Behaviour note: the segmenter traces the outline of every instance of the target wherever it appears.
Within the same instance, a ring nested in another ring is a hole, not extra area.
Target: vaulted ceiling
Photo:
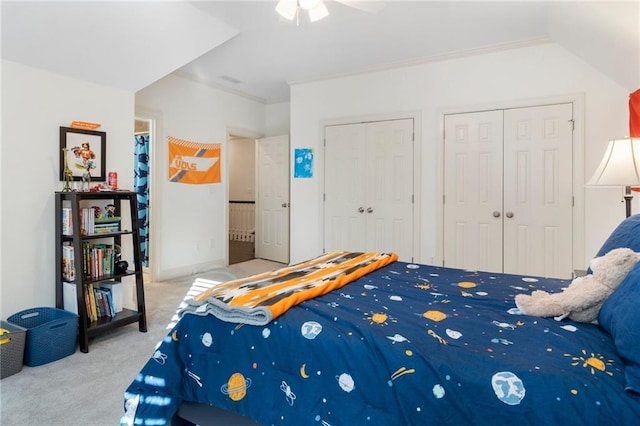
[[[422,1],[377,1],[382,8],[373,14],[344,4],[349,1],[326,1],[330,16],[313,23],[301,14],[298,25],[279,16],[275,11],[276,1],[97,1],[71,2],[49,1],[36,2],[3,0],[1,7],[2,58],[76,78],[131,91],[137,91],[173,72],[201,82],[234,91],[268,103],[288,101],[290,84],[358,73],[545,42],[557,42],[631,92],[640,87],[640,2],[636,1]]]

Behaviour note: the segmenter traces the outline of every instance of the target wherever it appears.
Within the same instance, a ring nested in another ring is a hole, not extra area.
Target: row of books
[[[95,219],[93,227],[93,232],[91,233],[98,234],[102,234],[118,232],[120,229],[120,218],[113,217],[111,218],[107,218]]]
[[[97,216],[96,211],[96,207],[88,207],[80,209],[80,230],[82,235],[104,234],[118,232],[120,229],[120,224],[121,218],[117,216]],[[62,220],[61,229],[62,227],[62,234],[69,236],[73,235],[73,220],[72,209],[69,207],[63,207],[61,216]]]
[[[97,243],[85,241],[83,243],[84,264],[82,269],[85,277],[94,278],[99,278],[115,274],[115,263],[117,255],[115,248],[112,244]],[[73,282],[76,278],[76,264],[74,247],[69,242],[62,245],[62,275],[64,280]]]
[[[99,285],[89,284],[84,287],[83,298],[85,302],[85,307],[89,321],[92,322],[105,318],[113,318],[118,312],[122,311],[122,284],[119,282],[110,282],[108,283],[102,283]],[[64,309],[73,312],[77,314],[77,289],[75,283],[63,282],[63,289]]]
[[[101,318],[110,318],[115,316],[115,309],[110,291],[100,287],[96,287],[92,284],[85,285],[85,302],[87,306],[87,313],[88,317],[91,322],[96,321]]]
[[[112,244],[94,243],[87,241],[83,241],[84,260],[85,264],[83,269],[86,277],[95,278],[99,278],[113,274],[115,269],[115,263],[116,253]]]

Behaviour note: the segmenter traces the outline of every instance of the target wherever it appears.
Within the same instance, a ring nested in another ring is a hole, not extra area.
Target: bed
[[[640,414],[640,314],[635,307],[640,297],[640,264],[634,269],[601,308],[598,325],[525,316],[514,305],[514,295],[539,289],[557,293],[570,283],[566,280],[483,272],[391,261],[323,294],[295,304],[268,321],[255,325],[219,319],[209,312],[185,312],[125,392],[125,413],[120,424],[160,425],[168,423],[181,424],[175,414],[186,407],[213,407],[222,417],[197,423],[229,425],[240,418],[263,425],[370,425],[549,424],[602,424],[637,425]],[[605,243],[598,254],[623,245],[640,252],[640,215],[625,220]],[[202,309],[205,298],[186,309]]]

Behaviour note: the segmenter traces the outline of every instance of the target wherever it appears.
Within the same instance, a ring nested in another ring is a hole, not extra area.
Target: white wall
[[[421,116],[421,231],[420,262],[427,263],[438,261],[437,233],[439,228],[440,191],[438,181],[442,112],[454,109],[484,106],[579,93],[584,95],[584,123],[579,116],[577,126],[584,126],[585,144],[585,181],[597,166],[610,138],[628,133],[628,91],[555,43],[535,46],[419,65],[415,66],[292,86],[291,103],[291,148],[310,147],[316,150],[314,179],[291,179],[291,262],[297,262],[321,254],[323,233],[322,207],[323,176],[322,122],[338,118],[372,116],[418,111]],[[623,218],[624,208],[616,204],[619,195],[616,190],[590,189],[585,191],[585,205],[575,207],[585,209],[585,263],[594,253],[614,226]]]
[[[41,306],[55,306],[54,211],[54,192],[61,190],[63,186],[59,179],[59,159],[60,153],[59,126],[68,126],[75,120],[102,123],[101,131],[107,132],[106,169],[118,171],[120,187],[131,188],[133,180],[132,166],[134,97],[133,93],[65,77],[7,61],[2,61],[2,121],[1,138],[2,152],[1,163],[2,233],[0,237],[2,249],[1,292],[0,317],[5,318],[23,309]]]
[[[264,104],[173,75],[169,75],[135,94],[136,109],[154,111],[162,120],[152,156],[152,166],[155,171],[153,194],[157,196],[151,203],[152,216],[151,233],[153,277],[156,281],[195,273],[226,264],[228,210],[227,169],[228,145],[226,140],[229,129],[240,129],[253,134],[265,134],[266,113]],[[167,139],[168,135],[196,142],[222,144],[222,184],[192,185],[168,182],[168,158]]]
[[[272,136],[289,135],[290,131],[290,102],[281,102],[283,103],[270,104],[266,105],[266,136]]]

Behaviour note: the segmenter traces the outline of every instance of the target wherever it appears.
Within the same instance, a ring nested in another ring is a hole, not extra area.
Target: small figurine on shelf
[[[115,246],[114,244],[115,256],[115,273],[118,274],[123,274],[127,272],[127,270],[128,266],[129,266],[127,261],[122,259],[121,257],[122,255],[122,251],[120,246],[116,244]]]
[[[68,151],[68,148],[64,147],[66,148],[62,148],[64,159],[64,164],[63,175],[65,184],[64,185],[63,192],[70,192],[74,190],[71,187],[71,183],[73,176],[72,172],[68,166],[68,159],[67,155]]]
[[[87,169],[82,175],[82,184],[81,191],[90,191],[91,181],[91,177],[89,169]]]
[[[106,218],[111,217],[115,217],[116,206],[113,204],[107,204],[105,207],[105,212],[103,216],[104,217]]]

